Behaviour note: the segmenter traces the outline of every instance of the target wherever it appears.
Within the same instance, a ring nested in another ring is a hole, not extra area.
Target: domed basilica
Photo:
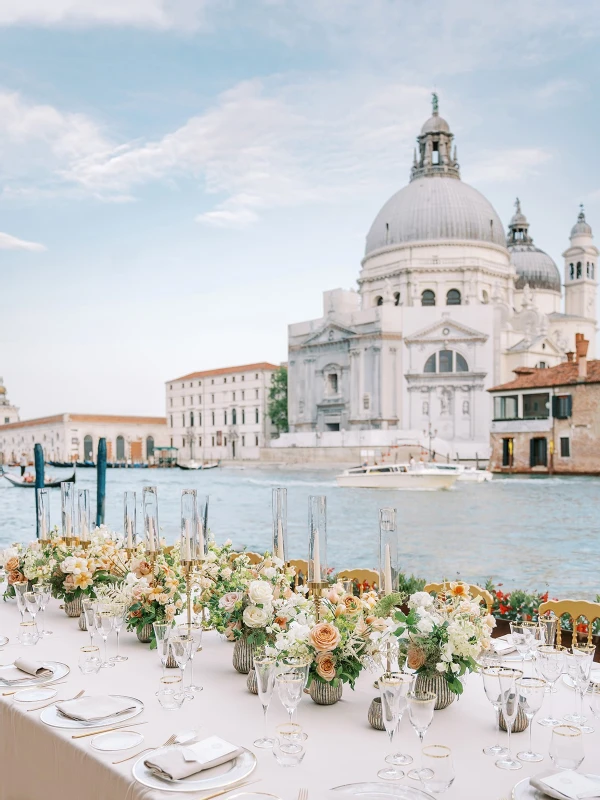
[[[456,146],[448,123],[439,115],[437,98],[434,94],[433,113],[420,130],[408,185],[392,196],[377,215],[367,235],[357,291],[338,289],[324,293],[323,318],[289,326],[288,445],[303,440],[384,447],[433,435],[439,452],[467,457],[488,452],[492,405],[486,389],[512,379],[512,370],[520,366],[546,368],[562,362],[573,349],[576,331],[590,340],[590,358],[594,358],[596,331],[597,249],[593,243],[592,231],[581,209],[564,254],[563,276],[551,257],[535,245],[519,199],[507,233],[495,209],[481,193],[461,180]],[[561,289],[564,282],[564,311]]]

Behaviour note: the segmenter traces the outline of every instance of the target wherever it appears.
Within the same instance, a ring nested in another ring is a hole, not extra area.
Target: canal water
[[[204,472],[194,472],[175,469],[120,469],[107,471],[106,523],[114,530],[122,530],[123,491],[136,490],[140,504],[143,485],[153,484],[158,487],[160,526],[164,537],[170,542],[177,536],[181,490],[190,487],[209,497],[209,526],[218,542],[230,537],[236,544],[258,552],[269,548],[271,539],[271,488],[277,486],[287,487],[290,558],[307,558],[307,512],[309,495],[322,494],[327,496],[328,563],[336,568],[360,566],[377,567],[379,507],[394,506],[398,511],[400,552],[402,570],[433,580],[460,578],[477,584],[491,578],[505,588],[549,590],[552,596],[594,597],[600,590],[600,479],[589,477],[497,477],[485,484],[457,483],[452,490],[435,492],[340,489],[335,485],[335,471],[283,468],[227,467]],[[0,478],[0,547],[35,537],[34,490],[14,488]],[[95,506],[96,469],[82,469],[77,472],[77,488],[91,488]],[[60,522],[60,490],[51,490],[52,525]],[[69,471],[47,467],[47,473],[55,478]]]

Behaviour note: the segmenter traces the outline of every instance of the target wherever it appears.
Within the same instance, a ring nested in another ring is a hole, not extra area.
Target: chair
[[[481,597],[483,600],[487,608],[488,614],[491,614],[493,606],[493,596],[489,591],[476,585],[463,584],[467,589],[469,593],[472,597]],[[429,583],[424,586],[423,591],[430,593],[445,593],[450,584],[449,580],[442,583]]]
[[[306,583],[308,579],[308,561],[301,559],[293,559],[288,561],[288,564],[295,569],[294,584],[294,588],[296,588],[300,585]]]
[[[349,581],[356,582],[360,588],[366,586],[370,589],[378,588],[380,579],[378,571],[371,569],[365,569],[357,568],[355,569],[343,569],[339,571],[336,577],[338,581]]]
[[[594,620],[600,619],[600,603],[591,601],[567,599],[562,600],[549,600],[543,603],[539,606],[538,613],[540,617],[549,612],[554,612],[557,618],[557,632],[556,637],[558,645],[561,645],[561,619],[563,615],[568,614],[572,621],[572,628],[573,632],[572,637],[573,641],[577,641],[577,621],[583,616],[587,622],[587,641],[588,645],[592,645],[593,627]]]
[[[246,551],[239,553],[232,553],[229,558],[230,561],[234,561],[242,555],[247,556],[251,565],[256,565],[262,563],[264,560],[264,556],[254,552],[250,551]]]

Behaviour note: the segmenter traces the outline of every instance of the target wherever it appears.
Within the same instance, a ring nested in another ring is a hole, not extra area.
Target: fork
[[[140,755],[144,752],[157,749],[175,744],[177,734],[173,734],[163,743],[165,744],[155,747],[150,747],[142,749],[141,751],[126,758],[116,761],[111,762],[114,765],[123,763],[136,757]]]
[[[308,790],[305,788],[300,788],[299,791],[297,800],[308,800]]]
[[[66,702],[71,700],[75,700],[81,697],[85,692],[85,690],[81,690],[80,692],[73,697],[61,700],[55,700],[38,707],[37,708],[27,709],[28,712],[34,712],[45,708],[54,705],[58,702]]]

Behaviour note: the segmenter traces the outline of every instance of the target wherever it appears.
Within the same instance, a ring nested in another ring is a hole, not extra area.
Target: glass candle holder
[[[380,590],[385,596],[397,591],[398,585],[398,541],[396,517],[397,513],[395,508],[380,508],[379,513],[379,560]]]
[[[70,540],[74,538],[75,499],[75,491],[73,483],[62,482],[61,485],[61,506],[62,528],[62,535],[65,540]]]
[[[143,496],[142,500],[143,504],[144,532],[145,546],[147,554],[154,555],[160,548],[158,517],[158,511],[157,486],[146,486],[143,490]]]
[[[78,530],[79,538],[82,543],[86,543],[90,541],[91,531],[91,507],[90,492],[87,488],[78,492]]]
[[[199,537],[199,529],[197,509],[197,494],[196,490],[188,489],[182,491],[181,500],[180,554],[181,562],[190,564],[197,560],[200,552]]]
[[[283,488],[273,488],[272,493],[273,536],[272,547],[272,554],[284,562],[287,562],[287,489]]]
[[[135,491],[126,491],[124,494],[124,543],[128,550],[135,549],[137,542],[137,500]]]
[[[197,558],[202,559],[208,554],[208,544],[209,540],[208,535],[208,515],[209,497],[208,495],[202,500],[198,497],[197,512],[198,544],[198,551]]]
[[[36,490],[37,496],[37,519],[38,523],[37,527],[39,539],[42,541],[47,541],[49,537],[50,525],[50,497],[49,490],[45,488]]]
[[[327,579],[327,543],[326,520],[326,496],[309,496],[309,542],[308,565],[308,583],[324,583]]]

